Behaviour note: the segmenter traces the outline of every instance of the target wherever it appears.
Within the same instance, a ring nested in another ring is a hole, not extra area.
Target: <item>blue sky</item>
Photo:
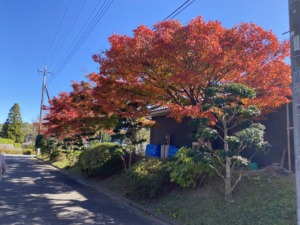
[[[20,104],[22,117],[24,122],[31,122],[38,119],[41,99],[42,74],[37,73],[38,69],[42,70],[46,63],[49,71],[58,71],[63,68],[60,72],[53,75],[48,74],[47,86],[51,97],[57,96],[59,92],[71,90],[70,85],[72,80],[79,81],[84,80],[86,74],[98,71],[98,65],[92,60],[91,56],[109,47],[107,39],[112,34],[122,34],[131,35],[133,30],[141,24],[150,26],[164,19],[187,0],[114,0],[106,12],[75,54],[65,66],[61,64],[78,41],[84,30],[96,14],[98,7],[105,4],[104,0],[25,0],[0,0],[0,123],[5,122],[10,108],[16,103]],[[288,15],[288,0],[253,0],[249,1],[233,0],[195,0],[191,5],[174,18],[179,20],[184,24],[197,16],[202,16],[206,20],[217,20],[222,22],[223,26],[228,28],[242,22],[252,22],[274,32],[280,40],[289,39],[288,35],[281,34],[289,30]]]

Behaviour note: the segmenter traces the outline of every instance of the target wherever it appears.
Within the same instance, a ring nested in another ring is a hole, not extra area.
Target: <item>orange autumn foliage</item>
[[[142,25],[135,30],[132,37],[116,34],[109,37],[110,49],[98,55],[94,55],[93,59],[100,64],[100,73],[92,75],[92,80],[100,85],[109,81],[115,92],[110,95],[116,105],[122,105],[127,97],[131,101],[141,103],[144,111],[146,104],[170,107],[171,115],[178,120],[185,116],[198,117],[203,115],[202,106],[206,101],[205,90],[209,87],[216,84],[241,83],[246,85],[255,90],[257,97],[246,104],[254,104],[265,114],[273,111],[288,101],[291,95],[290,82],[290,66],[284,61],[289,55],[289,45],[287,41],[279,42],[274,34],[252,23],[242,23],[231,28],[224,28],[220,22],[216,21],[205,22],[202,17],[197,17],[184,26],[179,21],[173,20],[157,23],[152,29]],[[135,91],[139,92],[143,91],[143,95],[134,95]],[[102,98],[101,93],[97,98]],[[113,104],[108,104],[112,108]]]

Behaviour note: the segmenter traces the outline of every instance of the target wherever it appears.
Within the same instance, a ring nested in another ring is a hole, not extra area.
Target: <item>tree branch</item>
[[[233,191],[241,179],[242,178],[243,168],[240,170],[239,177],[235,182],[234,184],[231,188],[231,193]]]
[[[210,165],[210,166],[217,174],[217,175],[221,177],[224,181],[225,183],[225,177],[214,167]]]

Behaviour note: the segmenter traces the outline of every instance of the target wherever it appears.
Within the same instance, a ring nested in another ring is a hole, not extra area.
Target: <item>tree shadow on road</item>
[[[0,210],[1,224],[96,224],[151,224],[135,215],[116,203],[112,203],[108,198],[91,189],[87,188],[63,174],[59,171],[34,159],[27,159],[7,158],[7,162],[8,166],[7,173],[0,184],[1,193],[0,198]]]

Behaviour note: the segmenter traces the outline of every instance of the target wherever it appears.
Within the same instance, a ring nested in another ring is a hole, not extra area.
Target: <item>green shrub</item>
[[[215,173],[213,169],[208,164],[213,163],[210,158],[206,156],[205,149],[192,149],[183,147],[178,150],[172,161],[168,162],[167,169],[170,173],[171,181],[176,183],[182,187],[195,187],[199,181],[203,181],[206,176],[211,176]]]
[[[69,163],[69,166],[73,166],[78,162],[80,154],[81,154],[81,151],[77,151],[71,150],[73,151],[69,151],[66,156],[67,156],[67,159]]]
[[[0,144],[14,144],[14,140],[5,138],[0,138]]]
[[[25,155],[30,155],[35,154],[35,151],[31,150],[33,149],[28,148],[27,149],[23,149],[23,150],[22,154]]]
[[[55,151],[53,151],[50,155],[49,157],[51,162],[54,162],[63,161],[67,158],[65,153],[61,151],[57,150]]]
[[[165,167],[165,163],[158,159],[150,159],[144,160],[139,162],[132,167],[128,172],[126,176],[130,191],[135,196],[139,198],[152,198],[156,197],[165,193],[168,187],[169,181],[169,174]]]
[[[58,142],[56,138],[51,137],[49,138],[42,138],[41,141],[42,144],[40,148],[41,148],[41,153],[44,154],[49,155],[56,151],[58,151],[57,144],[58,146]]]
[[[80,155],[78,160],[78,164],[81,171],[88,176],[106,176],[110,175],[118,170],[121,170],[123,167],[123,163],[120,156],[123,150],[119,145],[111,143],[103,143],[92,147],[83,151]]]
[[[14,148],[21,148],[21,143],[14,143]]]

